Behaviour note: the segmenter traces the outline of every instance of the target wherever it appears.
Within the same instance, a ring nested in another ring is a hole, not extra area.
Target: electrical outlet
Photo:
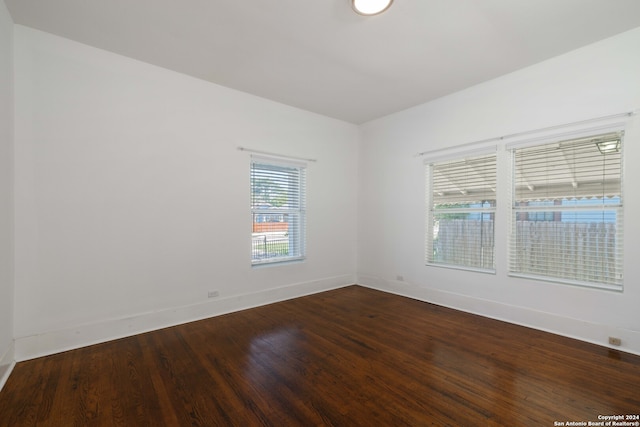
[[[219,291],[215,290],[217,291],[209,291],[208,294],[208,298],[215,298],[219,297]]]
[[[616,337],[610,337],[609,336],[608,341],[610,345],[619,346],[621,345],[621,339]]]

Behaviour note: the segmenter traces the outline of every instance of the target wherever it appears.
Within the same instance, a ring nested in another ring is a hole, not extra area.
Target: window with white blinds
[[[460,158],[448,161],[430,163],[426,164],[427,184],[427,211],[426,264],[491,272],[495,271],[494,231],[496,201],[496,154],[494,152],[468,158]]]
[[[623,132],[612,132],[593,136],[512,149],[513,173],[512,229],[509,254],[510,274],[519,275],[574,284],[621,290],[623,281],[622,250],[623,240],[622,149]]]
[[[256,265],[305,259],[305,201],[306,197],[305,180],[306,168],[304,164],[284,162],[256,157],[252,157],[251,170],[252,247],[252,264]]]

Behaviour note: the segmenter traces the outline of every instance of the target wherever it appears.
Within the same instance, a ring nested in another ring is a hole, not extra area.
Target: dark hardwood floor
[[[313,425],[358,426],[552,426],[569,421],[598,422],[598,415],[632,415],[640,413],[640,357],[570,339],[360,287],[353,286],[54,355],[17,364],[0,395],[0,426],[309,426]]]

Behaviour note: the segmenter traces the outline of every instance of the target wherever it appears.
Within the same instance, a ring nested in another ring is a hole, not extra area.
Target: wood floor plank
[[[97,345],[17,364],[0,395],[0,426],[392,426],[505,426],[553,426],[555,422],[598,421],[598,415],[631,415],[640,413],[640,357],[630,354],[357,286],[352,286]]]

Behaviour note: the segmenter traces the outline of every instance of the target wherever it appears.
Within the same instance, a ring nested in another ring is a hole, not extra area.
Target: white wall
[[[13,362],[13,294],[14,290],[13,279],[13,94],[13,63],[12,59],[13,29],[13,24],[4,2],[0,2],[0,388],[3,383]]]
[[[16,356],[18,360],[215,314],[354,283],[356,266],[357,163],[359,130],[356,126],[258,98],[21,26],[15,26],[16,242],[16,279],[15,312]],[[250,265],[249,154],[236,149],[240,146],[318,160],[308,167],[308,259],[302,263],[252,269]],[[208,290],[219,290],[220,298],[207,299]]]
[[[358,278],[360,283],[385,290],[606,345],[610,335],[622,338],[624,350],[640,354],[640,264],[637,259],[640,247],[640,193],[633,183],[640,182],[640,118],[637,114],[628,125],[625,142],[625,280],[623,293],[526,280],[507,276],[507,209],[497,213],[503,222],[496,230],[497,273],[493,275],[424,266],[425,200],[424,161],[415,154],[423,151],[441,149],[494,137],[640,109],[640,28],[420,106],[365,124],[360,155]],[[510,189],[503,181],[498,187],[498,198],[504,198]]]
[[[497,275],[424,267],[424,168],[417,152],[640,108],[640,28],[619,36],[421,106],[358,127],[251,96],[17,25],[15,29],[15,283],[14,328],[0,326],[0,345],[15,336],[18,360],[352,283],[357,268],[360,284],[604,344],[608,335],[621,336],[624,350],[640,353],[640,283],[635,283],[640,267],[633,256],[640,248],[640,227],[634,220],[640,213],[640,196],[630,184],[626,189],[625,291],[618,293],[511,278],[506,275],[506,227],[497,229]],[[303,263],[251,269],[249,255],[249,155],[236,149],[238,145],[297,156],[317,158],[308,173],[308,260]],[[627,129],[625,152],[627,184],[640,180],[640,170],[633,167],[640,156],[640,128],[637,115]],[[0,190],[11,194],[11,177],[0,181]],[[12,89],[8,79],[0,81],[0,91]],[[220,298],[206,299],[209,290],[219,290]],[[11,111],[0,117],[11,129]],[[0,260],[11,267],[11,249]],[[11,299],[11,282],[0,289]],[[11,304],[2,303],[3,314],[12,311]],[[503,197],[508,188],[502,183],[498,190]],[[0,56],[0,61],[11,62],[10,55]],[[11,138],[1,148],[11,150]]]

